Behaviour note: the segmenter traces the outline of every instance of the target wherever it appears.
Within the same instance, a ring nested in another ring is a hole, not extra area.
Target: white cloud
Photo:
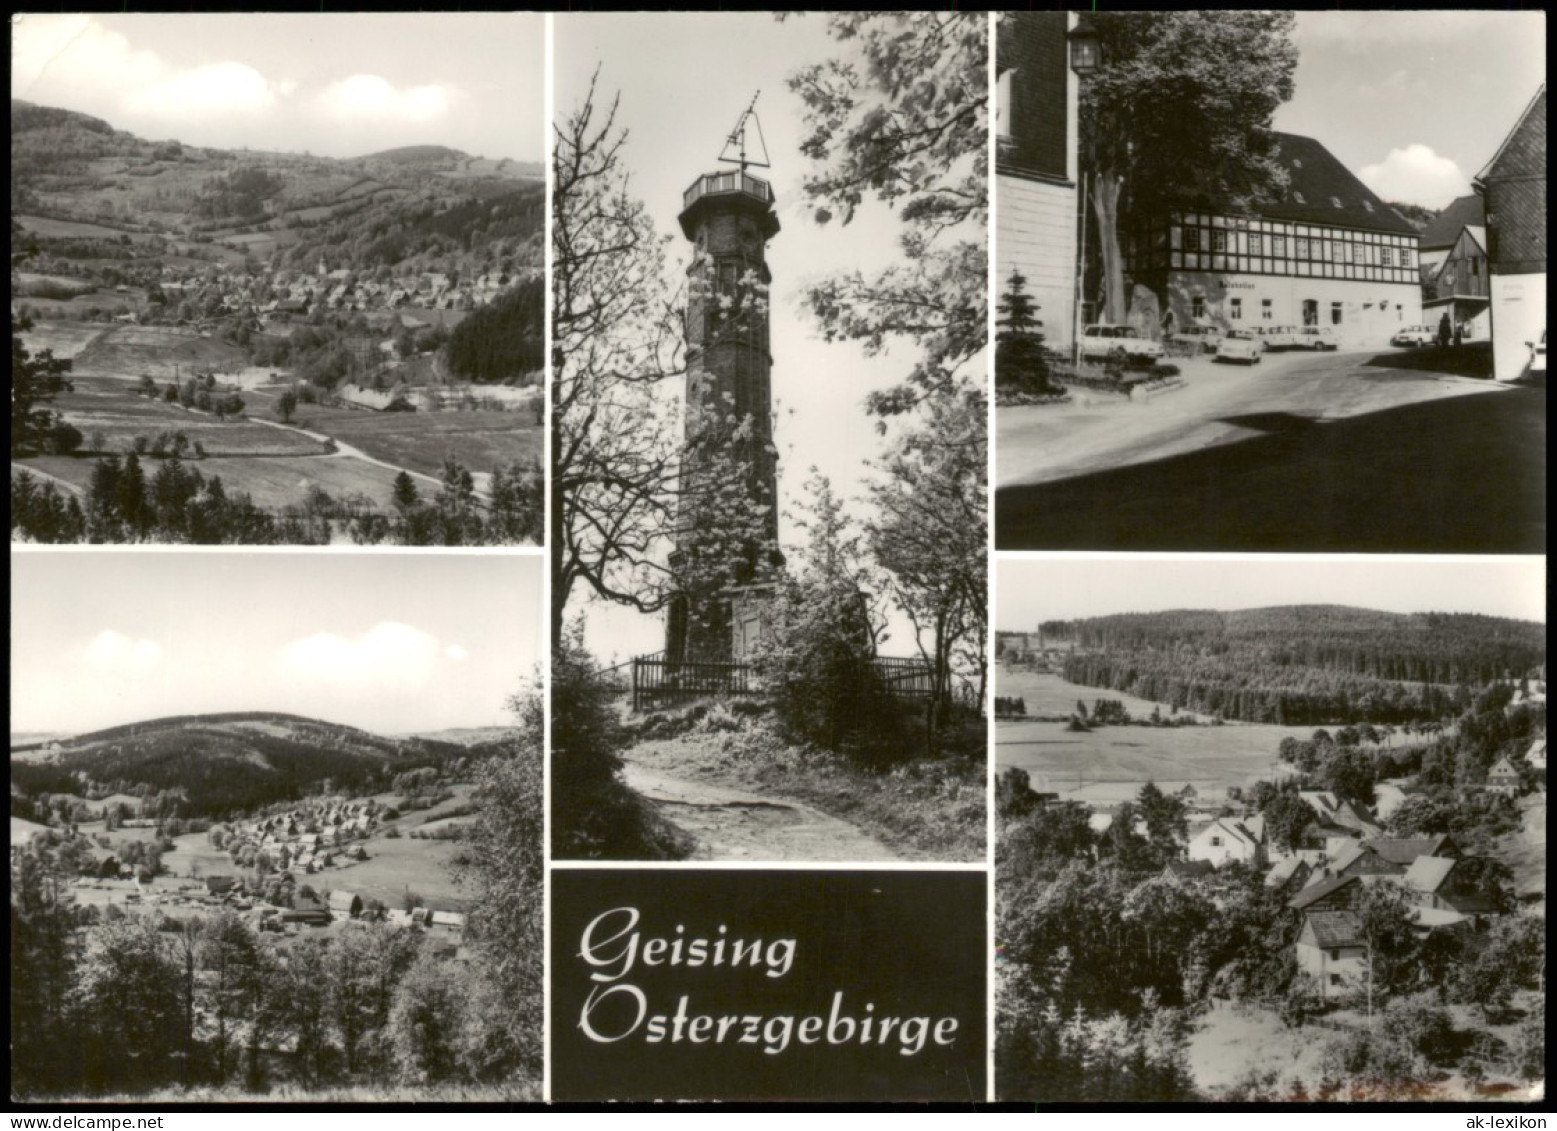
[[[442,85],[426,85],[400,89],[379,75],[359,74],[330,84],[318,97],[317,104],[326,117],[345,122],[430,122],[445,116],[458,96],[456,89]]]
[[[162,660],[162,649],[155,642],[144,639],[135,639],[113,630],[103,630],[87,647],[84,658],[88,666],[98,674],[132,678],[140,678],[150,673]]]
[[[445,657],[453,661],[462,662],[469,658],[468,650],[456,644],[450,645],[444,649],[444,653]]]
[[[446,651],[435,636],[400,622],[381,622],[353,640],[334,634],[316,634],[284,645],[277,659],[281,674],[308,686],[358,694],[367,691],[418,690],[427,686]]]
[[[153,52],[134,50],[125,36],[109,31],[93,18],[79,15],[25,15],[14,18],[12,29],[12,96],[35,98],[35,88],[79,82],[106,87],[117,85],[135,88],[157,80],[167,70]]]
[[[239,112],[253,113],[274,106],[278,97],[278,88],[252,67],[236,62],[220,62],[170,74],[166,78],[142,89],[128,91],[124,98],[126,108],[134,113],[183,117],[204,117]]]
[[[174,68],[154,52],[133,47],[126,35],[106,29],[98,20],[85,16],[28,16],[19,17],[13,25],[12,95],[53,105],[104,107],[96,112],[187,121],[221,118],[237,112],[251,114],[271,108],[286,92],[249,65],[233,61],[215,61],[184,69]]]
[[[1384,200],[1419,204],[1430,208],[1441,208],[1457,197],[1470,192],[1469,179],[1453,159],[1438,155],[1429,145],[1414,143],[1402,148],[1393,149],[1382,162],[1365,166],[1360,171],[1360,179]]]

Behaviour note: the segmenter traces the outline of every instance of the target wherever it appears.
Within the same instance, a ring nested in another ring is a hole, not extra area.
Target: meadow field
[[[74,359],[73,377],[95,376],[137,383],[143,375],[150,375],[160,383],[187,379],[199,372],[213,372],[218,375],[242,369],[247,363],[244,353],[235,346],[215,338],[201,336],[197,331],[168,326],[118,325],[93,339]]]
[[[436,412],[386,413],[313,405],[300,406],[293,423],[338,439],[371,457],[433,477],[440,477],[445,459],[452,458],[474,471],[487,471],[517,462],[526,465],[542,457],[543,429],[525,412],[445,410]],[[252,400],[258,408],[269,394],[257,389]]]
[[[1099,804],[1112,804],[1132,798],[1149,779],[1165,789],[1191,784],[1202,793],[1222,794],[1228,786],[1243,786],[1287,772],[1276,756],[1283,737],[1310,738],[1314,728],[1235,723],[1173,727],[1109,726],[1086,732],[1071,732],[1060,721],[1000,720],[996,722],[997,768],[1015,766],[1028,770],[1034,789],[1057,792],[1067,798]],[[1163,718],[1171,717],[1168,706],[1103,689],[1071,683],[1051,674],[1002,670],[997,677],[997,696],[1024,698],[1029,715],[1070,717],[1079,699],[1090,708],[1097,698],[1121,700],[1134,718],[1145,719],[1159,706]]]

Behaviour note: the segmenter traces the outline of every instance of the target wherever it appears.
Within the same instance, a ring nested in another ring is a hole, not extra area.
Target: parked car
[[[1094,360],[1104,359],[1119,351],[1129,358],[1156,360],[1162,356],[1162,347],[1160,343],[1147,338],[1140,337],[1132,327],[1125,325],[1097,324],[1084,328],[1080,351],[1083,359]]]
[[[1434,344],[1437,337],[1436,330],[1423,325],[1414,325],[1403,328],[1390,339],[1390,345],[1400,347],[1415,347],[1428,346]]]
[[[1300,341],[1303,348],[1318,351],[1333,351],[1339,349],[1339,340],[1333,329],[1323,326],[1303,326]]]
[[[1301,328],[1289,325],[1257,326],[1255,331],[1263,341],[1268,350],[1281,350],[1304,347]]]
[[[1198,353],[1215,352],[1225,334],[1221,327],[1195,325],[1183,327],[1172,335],[1172,341],[1181,345],[1188,346]]]
[[[1248,364],[1256,364],[1261,361],[1265,346],[1260,336],[1249,330],[1235,330],[1229,332],[1219,343],[1214,360],[1218,362],[1231,361],[1239,361]]]
[[[1527,344],[1531,350],[1531,357],[1529,365],[1529,373],[1544,375],[1546,370],[1546,332],[1544,328],[1540,334],[1538,340]]]

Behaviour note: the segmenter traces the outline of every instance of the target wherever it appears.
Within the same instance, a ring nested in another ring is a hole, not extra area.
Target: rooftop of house
[[[1295,895],[1289,902],[1289,907],[1300,910],[1308,907],[1328,896],[1348,884],[1361,881],[1359,876],[1333,876],[1310,884]]]
[[[1277,160],[1290,179],[1278,202],[1258,207],[1260,214],[1267,218],[1410,235],[1417,235],[1416,230],[1409,221],[1375,194],[1318,140],[1293,134],[1275,133]]]
[[[1419,856],[1405,872],[1404,881],[1408,887],[1427,893],[1436,892],[1444,883],[1457,862],[1450,858],[1430,856]]]
[[[1391,863],[1407,867],[1420,856],[1439,856],[1445,848],[1453,847],[1446,834],[1432,837],[1408,838],[1375,838],[1362,842],[1362,847],[1369,849]]]
[[[1223,817],[1215,820],[1206,826],[1205,832],[1222,832],[1238,841],[1251,846],[1257,846],[1260,842],[1260,837],[1248,827],[1247,822],[1228,817]]]
[[[1283,859],[1277,862],[1266,875],[1264,883],[1268,887],[1279,887],[1289,882],[1302,871],[1310,867],[1301,858],[1293,856]]]
[[[1505,175],[1531,171],[1528,164],[1535,161],[1544,166],[1544,146],[1546,98],[1546,86],[1543,82],[1528,105],[1524,109],[1487,164],[1473,179],[1473,185],[1485,185],[1488,181]],[[1531,129],[1539,130],[1542,142],[1538,150],[1521,155],[1518,147],[1513,144],[1528,122]],[[1512,155],[1506,164],[1503,159],[1512,149]]]
[[[1316,944],[1323,948],[1355,947],[1365,945],[1360,918],[1355,913],[1343,910],[1339,911],[1314,911],[1307,914],[1307,924],[1313,934]]]

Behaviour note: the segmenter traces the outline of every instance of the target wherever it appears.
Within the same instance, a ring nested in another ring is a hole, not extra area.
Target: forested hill
[[[1282,606],[1238,611],[1186,610],[1125,614],[1045,624],[1044,633],[1073,640],[1076,650],[1066,661],[1065,678],[1236,719],[1297,725],[1435,719],[1459,706],[1471,691],[1499,679],[1519,679],[1545,668],[1545,627],[1537,623],[1470,614],[1400,614],[1338,606]]]
[[[163,718],[86,734],[66,740],[44,760],[11,760],[12,797],[52,793],[145,793],[144,789],[181,797],[177,813],[184,816],[218,816],[302,797],[329,782],[334,789],[369,790],[406,771],[485,755],[490,744],[466,745],[416,737],[390,738],[343,725],[278,713],[236,713]]]

